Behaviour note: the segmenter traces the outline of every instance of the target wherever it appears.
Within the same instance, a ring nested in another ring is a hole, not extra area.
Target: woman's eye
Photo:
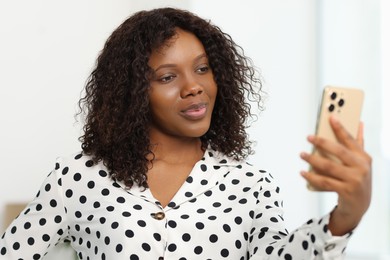
[[[201,73],[206,73],[209,69],[209,67],[207,66],[202,66],[198,68],[197,71]]]
[[[167,76],[160,77],[159,80],[160,82],[165,83],[169,82],[175,78],[175,76],[173,75],[165,75]]]

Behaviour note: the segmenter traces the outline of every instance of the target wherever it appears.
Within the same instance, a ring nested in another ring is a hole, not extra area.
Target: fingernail
[[[305,152],[301,152],[300,155],[301,158],[304,159],[308,157],[308,154]]]
[[[339,120],[334,116],[332,115],[330,118],[333,123],[335,124],[339,124]]]
[[[314,135],[309,135],[307,138],[307,140],[311,142],[314,141],[315,137]]]

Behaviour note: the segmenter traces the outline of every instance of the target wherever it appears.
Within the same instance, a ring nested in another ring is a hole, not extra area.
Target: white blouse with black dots
[[[111,179],[105,166],[101,163],[93,165],[91,157],[79,154],[68,158],[58,159],[55,168],[46,179],[36,197],[5,231],[0,241],[0,259],[41,259],[49,249],[61,242],[68,240],[80,259],[106,259],[113,260],[128,259],[132,260],[185,259],[238,259],[342,259],[350,234],[340,237],[332,236],[327,228],[329,215],[317,220],[311,220],[290,234],[284,227],[279,189],[274,183],[271,175],[244,162],[237,162],[214,151],[207,150],[203,158],[194,167],[188,178],[168,205],[164,209],[152,195],[149,189],[135,187],[128,189],[121,183]]]

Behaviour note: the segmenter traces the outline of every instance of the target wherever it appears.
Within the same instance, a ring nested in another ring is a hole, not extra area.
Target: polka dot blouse
[[[40,259],[56,244],[68,241],[77,253],[79,259],[126,259],[135,260],[181,259],[179,260],[209,259],[342,259],[350,234],[340,237],[332,236],[327,228],[329,215],[317,220],[311,220],[289,234],[284,227],[282,205],[278,189],[270,174],[247,163],[234,161],[214,151],[207,150],[203,158],[195,165],[188,178],[168,205],[164,208],[152,195],[150,190],[137,187],[128,189],[121,183],[111,179],[105,166],[101,163],[94,165],[90,157],[80,154],[67,158],[58,159],[55,169],[49,174],[35,198],[7,229],[0,239],[0,259]]]

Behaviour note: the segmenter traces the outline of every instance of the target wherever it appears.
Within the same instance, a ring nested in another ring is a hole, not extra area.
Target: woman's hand
[[[363,130],[363,123],[360,124],[358,135],[355,140],[336,119],[332,118],[329,120],[339,144],[316,136],[309,136],[308,140],[317,149],[336,157],[341,163],[336,162],[319,155],[313,155],[306,153],[301,153],[301,158],[310,164],[316,173],[303,171],[301,173],[311,186],[319,190],[326,191],[335,191],[338,195],[338,205],[332,213],[328,227],[334,236],[343,235],[353,230],[358,224],[369,206],[371,199],[371,166],[372,158],[364,151]]]

